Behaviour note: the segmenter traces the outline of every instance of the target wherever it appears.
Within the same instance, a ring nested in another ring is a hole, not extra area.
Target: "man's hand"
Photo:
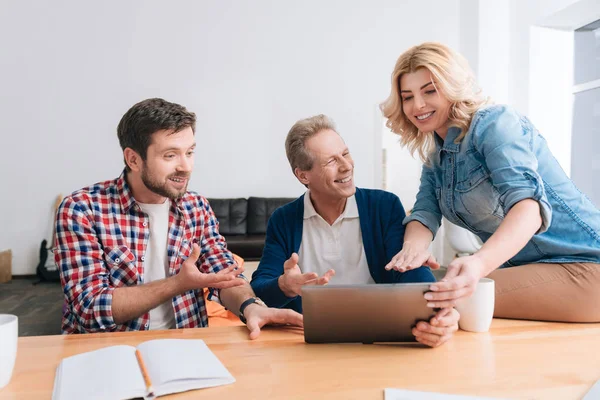
[[[432,347],[437,347],[448,341],[458,329],[458,323],[460,316],[456,310],[452,308],[446,308],[439,311],[428,323],[423,321],[417,323],[416,327],[411,331],[415,336],[417,341],[425,345]]]
[[[295,311],[288,309],[282,309],[270,308],[256,304],[251,304],[245,308],[244,313],[246,320],[246,325],[250,333],[250,339],[253,340],[257,338],[260,334],[260,329],[266,325],[291,325],[301,327],[303,327],[303,316]]]
[[[196,263],[200,255],[200,247],[194,242],[191,255],[183,262],[179,272],[175,277],[178,281],[179,286],[185,291],[202,288],[214,288],[223,289],[242,285],[246,282],[242,279],[238,279],[237,276],[243,273],[244,268],[234,264],[216,273],[202,273],[196,265]]]
[[[321,278],[315,272],[302,274],[298,263],[298,253],[293,253],[291,257],[284,263],[284,273],[279,277],[278,282],[280,288],[287,297],[294,297],[301,294],[301,287],[306,284],[323,285],[327,284],[330,278],[335,275],[335,271],[331,269],[325,273]]]
[[[437,308],[454,307],[459,299],[470,297],[474,292],[480,279],[485,276],[486,266],[484,262],[476,254],[471,256],[461,257],[454,260],[448,265],[447,273],[441,281],[434,283],[430,286],[431,292],[426,293],[425,297],[428,302],[428,307]]]

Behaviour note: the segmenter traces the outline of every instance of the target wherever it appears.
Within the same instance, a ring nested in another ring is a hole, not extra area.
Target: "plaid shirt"
[[[114,288],[144,284],[144,257],[150,233],[148,216],[142,212],[131,193],[123,173],[115,180],[103,182],[77,191],[64,199],[58,211],[56,226],[57,247],[55,251],[55,260],[59,268],[66,302],[66,308],[62,322],[62,333],[79,333],[112,331],[149,330],[149,312],[123,324],[115,324],[112,313],[112,299]],[[191,254],[193,242],[199,243],[201,253],[197,265],[203,273],[217,272],[235,262],[232,255],[227,249],[225,241],[218,231],[218,222],[206,198],[189,191],[181,199],[172,202],[169,214],[169,228],[167,250],[169,261],[168,277],[176,275],[182,263]],[[208,319],[202,288],[175,296],[172,301],[177,328],[208,327]]]

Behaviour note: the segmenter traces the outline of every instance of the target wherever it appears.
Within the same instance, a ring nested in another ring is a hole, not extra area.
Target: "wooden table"
[[[480,334],[459,331],[451,342],[437,349],[424,348],[416,344],[379,344],[371,345],[351,344],[309,345],[304,343],[302,331],[297,329],[268,328],[254,341],[248,340],[246,327],[220,327],[200,329],[62,336],[23,337],[19,339],[17,360],[11,383],[0,391],[0,399],[47,399],[51,397],[56,367],[62,358],[116,344],[136,345],[149,339],[168,338],[203,339],[238,381],[232,385],[198,390],[165,397],[169,399],[193,398],[198,399],[317,399],[330,398],[383,399],[383,389],[389,387],[491,397],[537,399],[580,399],[600,376],[600,324],[566,324],[501,320],[494,320],[491,332]]]

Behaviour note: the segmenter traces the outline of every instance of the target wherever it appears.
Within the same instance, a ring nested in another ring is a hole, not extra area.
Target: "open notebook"
[[[129,399],[138,397],[153,398],[146,390],[145,381],[136,356],[136,347],[119,345],[77,355],[63,359],[57,369],[52,400],[99,399]],[[202,340],[170,339],[160,339],[144,342],[137,346],[152,384],[154,397],[173,393],[228,384],[235,382],[234,378]]]

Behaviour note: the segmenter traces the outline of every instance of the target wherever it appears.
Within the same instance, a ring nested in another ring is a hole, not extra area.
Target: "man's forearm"
[[[220,294],[220,300],[223,306],[232,312],[237,316],[239,316],[239,309],[242,303],[246,300],[250,298],[256,296],[252,289],[249,283],[246,282],[244,285],[234,287],[225,289],[221,289]]]
[[[170,300],[175,296],[185,291],[182,288],[176,276],[144,284],[128,287],[124,287],[116,288],[113,293],[112,306],[112,312],[115,323],[121,324],[139,317],[152,309],[165,302]]]

